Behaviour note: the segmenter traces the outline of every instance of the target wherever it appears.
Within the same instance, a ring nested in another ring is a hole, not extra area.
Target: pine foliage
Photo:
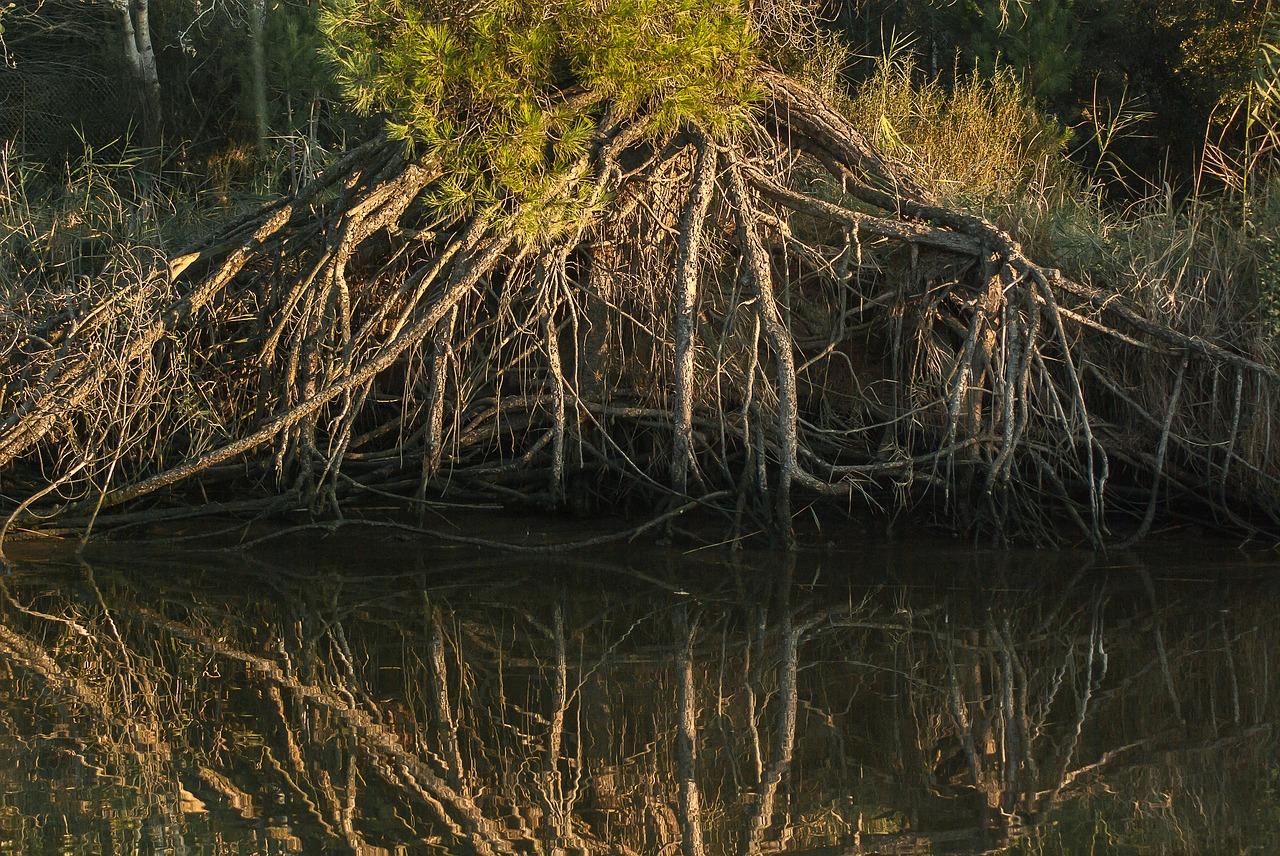
[[[516,202],[532,204],[538,216],[510,224],[530,239],[546,240],[581,221],[599,201],[579,181],[586,152],[607,105],[613,122],[645,113],[649,134],[661,137],[688,123],[719,139],[734,133],[761,96],[753,78],[757,63],[753,33],[745,12],[733,0],[542,0],[532,3],[492,0],[466,15],[454,15],[429,0],[331,0],[321,17],[341,93],[358,112],[384,114],[391,135],[441,162],[447,177],[432,198],[444,218],[481,211],[500,218]]]

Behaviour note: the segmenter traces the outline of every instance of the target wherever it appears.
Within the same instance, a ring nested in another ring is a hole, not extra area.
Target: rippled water
[[[1089,554],[973,551],[950,546],[894,545],[822,554],[684,554],[649,547],[543,560],[352,537],[264,547],[247,556],[117,547],[84,563],[54,550],[30,549],[0,590],[0,853],[255,853],[621,854],[1118,853],[1280,853],[1280,756],[1276,744],[1280,610],[1276,560],[1187,544],[1102,559]]]

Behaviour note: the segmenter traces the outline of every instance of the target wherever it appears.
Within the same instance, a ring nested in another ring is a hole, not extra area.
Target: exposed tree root
[[[4,320],[4,418],[0,433],[0,469],[14,525],[85,522],[165,490],[182,503],[250,492],[295,492],[304,505],[334,514],[372,490],[422,501],[442,495],[573,508],[628,499],[659,510],[721,492],[731,540],[758,526],[790,544],[795,493],[916,508],[963,531],[1105,544],[1147,534],[1163,501],[1176,492],[1238,526],[1276,527],[1279,471],[1269,435],[1277,370],[1148,315],[1121,294],[1076,283],[1029,260],[1014,239],[980,217],[937,206],[904,169],[878,154],[849,121],[794,79],[766,72],[769,100],[758,121],[731,144],[717,144],[694,129],[666,140],[647,139],[644,115],[618,125],[604,110],[592,155],[574,173],[601,205],[548,241],[523,240],[509,225],[538,213],[525,202],[482,214],[449,214],[431,201],[443,169],[386,141],[360,146],[301,192],[230,225],[192,253],[142,266],[120,259],[83,295],[35,295],[33,315]],[[1143,501],[1116,495],[1115,481],[1142,489]]]

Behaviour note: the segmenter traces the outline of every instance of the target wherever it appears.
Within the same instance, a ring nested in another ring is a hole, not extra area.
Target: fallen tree
[[[95,520],[164,516],[149,497],[219,497],[340,514],[345,505],[387,493],[418,504],[443,496],[562,506],[592,495],[609,504],[629,497],[658,512],[701,497],[724,514],[731,539],[762,529],[789,543],[797,497],[922,509],[964,531],[1083,540],[1096,546],[1147,534],[1165,495],[1185,496],[1242,527],[1275,525],[1278,467],[1268,439],[1277,371],[1235,347],[1174,328],[1115,290],[1083,285],[1029,259],[1014,238],[979,216],[944,207],[815,91],[772,65],[756,21],[734,3],[557,2],[454,14],[429,2],[333,3],[326,24],[340,78],[356,107],[389,115],[387,134],[351,150],[311,184],[232,223],[177,257],[120,256],[79,293],[33,294],[6,316],[0,461],[13,522],[93,528]]]

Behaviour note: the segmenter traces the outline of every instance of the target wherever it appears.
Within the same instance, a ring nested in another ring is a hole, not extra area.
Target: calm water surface
[[[27,547],[16,571],[0,580],[0,854],[152,854],[424,853],[437,854],[836,854],[1009,852],[1033,854],[1280,853],[1280,754],[1276,742],[1280,650],[1280,560],[1188,543],[1111,557],[896,544],[828,554],[685,554],[648,547],[548,560],[350,537],[265,546],[250,554],[158,553],[145,545],[111,548],[82,561],[56,549]]]

